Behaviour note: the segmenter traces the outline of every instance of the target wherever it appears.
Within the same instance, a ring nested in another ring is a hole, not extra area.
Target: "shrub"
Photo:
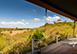
[[[10,30],[10,33],[12,33],[12,30]]]
[[[42,39],[40,38],[44,37],[43,32],[38,30],[37,30],[33,33],[32,37],[34,37],[36,39]]]

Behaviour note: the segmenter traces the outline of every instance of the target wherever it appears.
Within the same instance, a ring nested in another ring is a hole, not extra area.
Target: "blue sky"
[[[47,22],[50,23],[54,23],[52,22],[59,20],[57,19],[61,19],[63,22],[65,20],[70,21],[74,21],[65,17],[55,13],[48,10],[47,18],[46,19],[48,21],[45,22],[45,9],[43,8],[28,2],[23,0],[0,0],[0,27],[4,28],[2,27],[9,28],[16,28],[14,27],[23,28],[33,28],[38,27],[43,25]]]

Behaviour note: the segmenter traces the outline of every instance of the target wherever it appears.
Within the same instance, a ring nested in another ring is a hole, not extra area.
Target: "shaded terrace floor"
[[[77,54],[77,46],[73,47],[71,47],[73,46],[68,44],[70,43],[77,42],[77,38],[69,38],[67,41],[67,39],[59,42],[58,44],[55,43],[45,47],[41,48],[41,54]],[[31,54],[31,52],[30,52],[26,54]],[[35,54],[37,54],[36,52]]]

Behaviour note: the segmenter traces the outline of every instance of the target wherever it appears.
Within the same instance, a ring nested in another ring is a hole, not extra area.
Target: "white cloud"
[[[26,21],[22,19],[22,22]]]
[[[34,20],[32,20],[33,22],[40,21],[40,19],[38,18],[34,18]]]
[[[33,10],[33,12],[36,12],[36,10]]]
[[[30,25],[27,21],[26,24],[26,25]]]
[[[48,21],[54,21],[60,19],[60,17],[55,15],[53,17],[49,16],[47,17],[43,17]]]
[[[30,24],[28,22],[24,22],[26,23],[20,21],[14,22],[15,21],[12,21],[8,22],[0,22],[0,25],[5,26],[9,26],[7,27],[12,26],[25,26]]]

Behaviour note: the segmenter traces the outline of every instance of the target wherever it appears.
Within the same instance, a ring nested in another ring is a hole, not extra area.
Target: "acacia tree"
[[[33,33],[32,37],[34,37],[36,39],[40,39],[44,36],[42,31],[37,30]]]
[[[30,33],[29,38],[33,38],[32,37],[36,39],[42,39],[40,38],[44,37],[43,32],[38,30],[36,30],[33,34],[32,36]]]
[[[18,27],[16,27],[16,30],[18,30]]]

